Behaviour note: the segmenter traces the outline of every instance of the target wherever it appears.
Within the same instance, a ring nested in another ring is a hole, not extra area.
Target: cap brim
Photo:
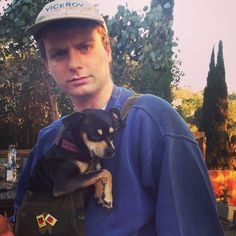
[[[68,17],[62,16],[64,17],[53,19],[48,19],[44,21],[42,21],[38,23],[33,24],[26,28],[26,33],[28,33],[34,36],[43,28],[47,25],[52,22],[61,21],[59,20],[74,19],[82,19],[95,21],[100,24],[107,30],[107,28],[104,21],[99,21],[98,19],[94,19],[90,17],[84,17],[86,16],[80,17],[76,16],[74,17],[72,16]]]

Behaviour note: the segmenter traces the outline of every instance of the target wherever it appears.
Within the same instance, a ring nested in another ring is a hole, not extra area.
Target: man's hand
[[[14,234],[12,228],[10,224],[6,218],[4,216],[0,215],[0,236],[14,236]]]

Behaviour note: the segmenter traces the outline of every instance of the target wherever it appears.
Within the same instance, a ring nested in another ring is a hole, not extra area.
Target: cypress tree
[[[210,131],[208,128],[214,126],[210,123],[212,122],[213,110],[214,110],[212,106],[213,105],[215,100],[214,96],[215,94],[211,92],[214,91],[214,87],[215,67],[215,58],[214,47],[212,50],[210,62],[209,66],[209,70],[207,78],[207,84],[204,90],[204,97],[202,109],[202,114],[200,126],[200,130],[204,131],[206,135],[207,136],[208,136]]]
[[[214,51],[214,47],[212,51],[211,58],[207,80],[207,85],[204,91],[204,100],[202,110],[202,117],[201,121],[200,130],[204,131],[206,136],[206,162],[209,169],[228,168],[228,143],[227,124],[228,114],[227,116],[228,108],[228,99],[227,86],[225,80],[225,71],[223,55],[223,44],[221,40],[219,43],[217,58],[217,63],[215,66]]]
[[[229,139],[227,130],[228,118],[228,96],[227,87],[225,79],[225,69],[223,55],[223,43],[221,40],[219,43],[218,51],[217,62],[215,70],[216,70],[216,90],[215,92],[217,96],[217,100],[216,115],[215,120],[216,118],[217,128],[216,126],[217,133],[216,137],[218,144],[216,148],[217,155],[221,157],[219,160],[221,167],[228,167],[228,161],[229,155],[228,151],[229,145]]]

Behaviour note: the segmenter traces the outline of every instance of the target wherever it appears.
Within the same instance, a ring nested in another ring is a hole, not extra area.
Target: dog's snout
[[[105,155],[106,157],[110,157],[114,156],[115,152],[115,149],[112,147],[107,147],[105,151]]]

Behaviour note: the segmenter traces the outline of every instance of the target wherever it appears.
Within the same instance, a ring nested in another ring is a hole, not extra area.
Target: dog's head
[[[112,157],[115,153],[115,149],[113,143],[114,135],[122,125],[122,120],[120,116],[120,112],[117,108],[112,108],[108,112],[103,110],[97,109],[87,109],[81,112],[76,112],[67,117],[62,120],[63,124],[67,130],[70,130],[73,136],[75,144],[79,145],[82,141],[87,148],[89,152],[91,157],[108,158]]]

